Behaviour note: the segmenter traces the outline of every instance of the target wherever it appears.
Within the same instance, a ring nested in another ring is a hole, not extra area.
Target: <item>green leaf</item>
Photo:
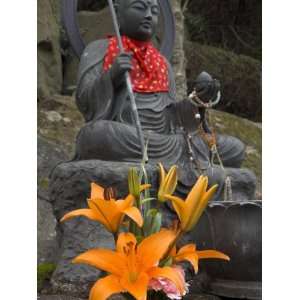
[[[146,198],[142,200],[141,203],[144,204],[150,201],[156,200],[156,198]]]
[[[136,237],[138,245],[144,238],[142,235],[137,235]]]
[[[128,176],[128,181],[129,193],[132,194],[138,201],[140,198],[140,181],[137,169],[133,167],[129,169]]]
[[[173,258],[171,257],[169,257],[161,261],[159,265],[162,267],[171,266],[173,263]]]
[[[157,212],[157,209],[153,208],[155,209],[149,209],[146,213],[145,217],[144,218],[144,225],[143,227],[145,235],[147,236],[151,234],[152,225],[153,221],[153,219],[155,216]]]
[[[151,234],[155,233],[159,231],[160,231],[162,222],[162,214],[159,212],[157,212],[155,216],[153,218],[151,229]]]

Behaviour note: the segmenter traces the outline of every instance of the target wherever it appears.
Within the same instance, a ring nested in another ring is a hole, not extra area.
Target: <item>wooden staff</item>
[[[130,100],[131,107],[133,114],[136,128],[138,137],[140,141],[143,159],[145,155],[146,157],[145,149],[145,145],[144,138],[140,121],[136,104],[135,97],[133,92],[132,85],[129,73],[127,70],[125,74],[126,84]],[[117,38],[118,44],[120,51],[120,53],[124,53],[124,48],[122,42],[120,33],[116,14],[114,6],[112,0],[108,0],[110,10],[112,17],[114,29]]]

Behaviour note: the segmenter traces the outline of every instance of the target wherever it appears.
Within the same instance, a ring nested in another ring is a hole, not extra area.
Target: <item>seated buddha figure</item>
[[[93,42],[87,46],[82,55],[79,68],[76,98],[77,105],[84,117],[86,122],[78,135],[76,143],[76,159],[81,160],[96,159],[108,161],[131,162],[138,162],[142,160],[141,145],[137,133],[125,81],[125,72],[129,72],[140,121],[147,145],[149,163],[154,164],[161,162],[167,168],[172,165],[177,164],[179,173],[179,181],[183,191],[193,185],[200,173],[205,173],[209,178],[210,184],[219,183],[219,192],[216,197],[220,197],[224,182],[225,175],[219,166],[209,164],[210,148],[197,129],[199,121],[195,116],[199,110],[196,103],[187,99],[178,101],[176,95],[174,75],[170,63],[154,46],[151,41],[158,25],[160,10],[157,0],[115,0],[115,5],[124,51],[121,53],[115,36]],[[250,171],[240,169],[244,156],[244,144],[233,136],[217,135],[216,140],[218,151],[228,174],[233,178],[233,186],[242,180],[247,192],[245,198],[252,197],[255,187],[255,177]],[[195,166],[195,159],[201,168],[201,172]]]

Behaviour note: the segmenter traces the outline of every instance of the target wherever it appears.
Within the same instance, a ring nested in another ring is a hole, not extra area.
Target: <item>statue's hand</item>
[[[114,84],[118,84],[123,81],[125,72],[127,71],[131,71],[133,67],[131,62],[132,58],[132,53],[121,53],[115,60],[110,70],[111,78]]]

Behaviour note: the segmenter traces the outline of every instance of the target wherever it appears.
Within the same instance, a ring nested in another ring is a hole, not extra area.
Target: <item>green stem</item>
[[[160,207],[161,209],[162,203],[161,202],[157,200],[156,203],[157,210],[159,211]]]
[[[168,249],[162,258],[162,260],[166,260],[170,255],[171,252],[173,248],[181,237],[182,237],[184,233],[180,228],[179,232],[178,232],[176,237],[173,242],[169,245]]]
[[[141,211],[142,209],[141,201],[141,197],[139,195],[136,200],[138,209]]]

